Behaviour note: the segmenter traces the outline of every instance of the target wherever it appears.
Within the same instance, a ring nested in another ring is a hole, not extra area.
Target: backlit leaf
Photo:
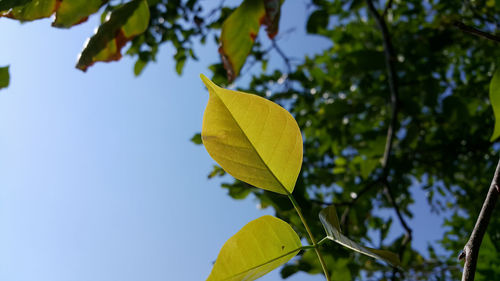
[[[87,20],[88,16],[89,16],[97,12],[102,5],[108,1],[101,0],[73,0],[69,1],[61,1],[59,7],[56,13],[56,17],[54,22],[52,25],[56,27],[62,27],[67,28]]]
[[[386,262],[395,267],[400,267],[400,262],[398,256],[390,251],[374,249],[357,244],[341,233],[340,225],[336,211],[335,207],[333,205],[326,208],[321,211],[319,216],[320,220],[324,227],[327,234],[327,238],[340,244],[348,248],[368,256],[378,259],[380,259]]]
[[[490,141],[493,141],[497,139],[500,135],[500,69],[497,69],[494,74],[490,83],[489,95],[491,104],[492,105],[495,118],[495,125],[493,134],[490,139]]]
[[[97,61],[108,61],[119,60],[121,57],[121,48],[129,41],[136,36],[144,32],[149,24],[149,8],[146,0],[134,0],[125,4],[113,12],[107,21],[100,26],[95,35],[91,37],[81,53],[76,67],[84,71],[90,66]]]
[[[9,72],[9,66],[4,66],[6,67],[0,67],[0,89],[5,88],[9,86],[10,77]]]
[[[233,81],[238,75],[247,57],[258,34],[261,23],[267,26],[267,33],[271,39],[277,34],[280,15],[281,0],[244,0],[242,4],[224,21],[221,34],[221,46],[219,50],[228,76],[228,81]]]
[[[280,106],[259,96],[220,88],[207,78],[201,74],[202,79],[209,91],[210,97],[204,114],[202,132],[202,142],[211,156],[223,169],[234,177],[257,187],[282,194],[292,193],[301,167],[303,147],[301,132],[296,122],[289,112]]]
[[[31,21],[49,17],[55,13],[55,20],[52,25],[58,27],[68,28],[84,21],[92,14],[98,11],[101,6],[108,1],[102,0],[73,0],[69,1],[47,0],[0,0],[0,16],[8,17],[14,19],[22,21]]]
[[[257,279],[290,260],[301,250],[301,245],[299,237],[290,226],[289,224],[275,217],[267,215],[252,221],[246,225],[226,242],[223,246],[218,256],[211,273],[206,281],[237,281],[242,280],[249,281]]]
[[[23,5],[17,5],[13,8],[9,10],[6,10],[0,13],[1,16],[7,17],[15,19],[22,21],[31,21],[35,20],[49,17],[57,10],[58,2],[57,0],[40,0],[36,1],[30,0],[32,1],[21,1],[26,3]]]

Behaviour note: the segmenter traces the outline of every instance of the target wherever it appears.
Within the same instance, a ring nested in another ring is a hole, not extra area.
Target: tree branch
[[[388,1],[385,7],[383,12],[382,17],[385,17],[390,9],[392,8],[393,0],[388,0]]]
[[[382,34],[385,57],[390,95],[392,112],[391,119],[387,133],[386,143],[382,163],[383,173],[381,178],[387,178],[389,167],[389,163],[395,131],[397,126],[397,116],[399,109],[399,103],[398,80],[395,68],[395,63],[396,57],[389,33],[388,28],[384,19],[378,12],[373,4],[372,0],[366,0],[370,12],[374,18]]]
[[[462,277],[462,281],[472,281],[474,278],[480,247],[494,209],[500,193],[500,160],[496,168],[490,187],[476,223],[471,235],[462,252],[459,257],[459,259],[465,258],[464,269]]]
[[[473,27],[467,25],[462,22],[456,20],[453,24],[462,31],[476,36],[488,39],[495,42],[500,43],[500,36],[497,36],[480,30]]]
[[[384,191],[387,198],[387,199],[394,209],[400,223],[405,230],[405,236],[401,244],[401,247],[399,251],[400,258],[402,255],[407,245],[412,239],[412,229],[410,228],[402,215],[398,205],[396,203],[388,182],[387,181],[383,183],[385,186]]]
[[[292,72],[292,68],[291,63],[289,58],[278,45],[275,39],[273,39],[272,42],[272,46],[282,58],[286,66],[288,74],[289,74]]]
[[[357,193],[356,197],[351,200],[347,205],[347,206],[344,210],[341,217],[340,224],[345,231],[346,235],[348,234],[348,227],[345,226],[348,224],[349,219],[349,215],[350,211],[354,206],[361,196],[362,197],[368,191],[378,183],[380,182],[379,180],[375,180],[366,184],[364,188]]]
[[[405,238],[402,242],[399,253],[400,257],[402,257],[407,245],[412,239],[412,231],[403,217],[395,200],[389,183],[389,172],[390,168],[389,163],[394,139],[398,124],[399,99],[398,82],[398,76],[395,68],[396,54],[394,50],[387,25],[383,16],[378,12],[373,3],[372,0],[366,0],[369,12],[375,20],[382,34],[384,51],[387,71],[392,113],[389,126],[387,132],[386,144],[382,161],[382,174],[381,179],[385,186],[384,191],[389,202],[392,206],[401,224],[405,230]],[[397,270],[396,267],[393,272],[392,278],[394,281]]]

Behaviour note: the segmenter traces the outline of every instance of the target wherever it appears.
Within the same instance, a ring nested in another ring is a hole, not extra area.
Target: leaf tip
[[[214,83],[208,78],[203,74],[200,74],[200,77],[203,82],[207,88],[208,90],[213,89],[217,87],[218,86]]]

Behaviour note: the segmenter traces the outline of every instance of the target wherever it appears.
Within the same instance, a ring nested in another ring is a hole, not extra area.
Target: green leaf
[[[271,38],[275,36],[278,30],[278,25],[280,13],[280,6],[282,1],[278,0],[263,1],[245,0],[224,22],[222,26],[221,37],[221,46],[219,50],[227,73],[229,82],[233,81],[238,75],[247,57],[258,34],[259,30],[261,24],[265,24],[268,28],[267,29],[268,34]]]
[[[368,256],[378,259],[380,259],[386,262],[395,267],[400,267],[400,263],[399,259],[397,255],[389,251],[375,249],[367,247],[357,244],[341,233],[340,225],[336,211],[333,205],[322,210],[319,214],[320,220],[324,227],[327,234],[327,238],[340,244],[348,248]]]
[[[76,24],[86,21],[88,17],[98,11],[100,7],[108,1],[100,0],[73,0],[69,1],[47,0],[39,0],[35,1],[31,0],[0,0],[0,16],[7,17],[21,21],[31,21],[49,17],[53,14],[56,14],[55,19],[52,25],[56,27],[68,28]]]
[[[306,29],[308,33],[314,34],[320,32],[318,31],[323,30],[327,28],[329,21],[329,15],[327,11],[323,10],[316,10],[310,15],[306,25]]]
[[[234,281],[242,280],[249,281],[254,280],[264,275],[290,260],[300,251],[302,247],[298,236],[290,226],[289,224],[277,218],[267,215],[252,221],[246,225],[226,242],[221,249],[211,273],[206,281],[223,281],[221,280]]]
[[[369,159],[363,160],[360,164],[360,170],[361,176],[363,179],[367,179],[374,169],[379,165],[380,161],[379,159],[367,158]]]
[[[95,35],[91,37],[81,53],[76,67],[84,71],[97,61],[112,61],[121,59],[121,48],[129,41],[136,36],[142,33],[147,29],[149,22],[149,8],[146,0],[134,0],[125,4],[110,14],[109,20],[102,24],[97,31]]]
[[[497,69],[494,74],[490,83],[489,94],[491,105],[492,105],[495,118],[495,125],[493,134],[490,139],[492,142],[496,140],[500,135],[500,69]]]
[[[0,12],[1,16],[7,17],[15,19],[22,21],[32,21],[38,19],[50,17],[57,9],[58,0],[39,0],[35,1],[9,1],[12,2],[17,2],[13,8],[7,11],[0,9],[6,12]],[[20,3],[25,3],[22,5],[16,5]],[[0,6],[3,6],[3,2],[1,5]]]
[[[4,67],[0,67],[0,89],[8,87],[10,82],[9,67],[10,66],[6,66]]]
[[[58,27],[68,28],[76,24],[86,21],[88,17],[98,11],[101,6],[107,2],[102,0],[73,0],[69,1],[61,1],[57,10],[55,20],[52,25]]]
[[[202,140],[205,147],[211,156],[223,169],[234,177],[257,187],[282,194],[292,193],[301,167],[303,147],[301,132],[295,120],[290,113],[278,105],[259,96],[220,88],[202,74],[202,79],[209,91],[210,97],[204,114],[202,132]]]
[[[202,143],[201,134],[198,133],[196,134],[190,139],[192,143],[193,142],[194,144],[201,145]]]
[[[33,0],[0,0],[0,11],[5,11],[15,7],[21,6]]]

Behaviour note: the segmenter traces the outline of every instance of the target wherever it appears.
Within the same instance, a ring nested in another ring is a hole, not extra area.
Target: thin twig
[[[272,39],[272,46],[275,51],[280,55],[283,60],[285,64],[287,73],[286,75],[289,75],[291,72],[292,74],[292,67],[290,59],[283,51],[279,46],[276,41],[276,39]],[[290,89],[290,80],[286,78],[284,82],[285,89]]]
[[[412,239],[412,230],[408,225],[401,213],[399,207],[395,201],[395,200],[388,182],[386,180],[384,191],[387,198],[387,199],[394,209],[400,223],[405,230],[405,236],[401,244],[401,246],[399,252],[401,258],[403,254],[407,245]]]
[[[500,181],[500,160],[496,168],[490,187],[476,223],[471,235],[462,252],[459,257],[459,259],[465,258],[464,270],[462,277],[462,281],[470,281],[474,280],[479,251],[484,236],[489,223],[490,218],[494,209],[500,193],[499,191]]]
[[[287,71],[288,74],[292,72],[292,67],[290,61],[290,60],[288,57],[279,46],[276,42],[276,41],[274,38],[272,41],[272,46],[277,52],[281,57],[286,65]]]
[[[317,204],[323,206],[330,206],[332,205],[336,207],[347,206],[351,205],[352,203],[352,201],[347,201],[349,202],[344,201],[338,202],[326,202],[321,200],[315,199],[309,199],[309,201]]]
[[[350,201],[342,214],[340,222],[340,224],[345,230],[345,234],[348,235],[348,227],[345,226],[348,224],[350,211],[355,205],[358,200],[373,187],[378,183],[380,182],[379,180],[375,180],[375,181],[370,182],[367,184],[365,186],[361,191],[357,193],[355,198],[354,198]]]
[[[389,182],[389,172],[390,168],[389,163],[394,139],[398,124],[397,118],[399,109],[399,100],[398,79],[395,67],[396,55],[392,43],[387,25],[384,18],[376,9],[372,1],[373,0],[366,0],[369,12],[374,18],[382,34],[385,57],[390,94],[391,108],[392,110],[390,122],[387,132],[386,143],[382,161],[382,181],[385,186],[384,191],[388,200],[393,207],[399,220],[405,231],[405,238],[402,242],[400,249],[400,256],[401,258],[407,245],[412,240],[412,231],[406,222],[405,218],[403,217],[395,200]],[[396,267],[393,272],[392,278],[394,281],[397,271]]]
[[[452,24],[464,32],[467,33],[490,40],[495,42],[500,43],[500,36],[494,35],[480,30],[473,27],[467,25],[462,22],[458,21],[456,21]]]
[[[382,162],[383,174],[382,178],[386,178],[388,174],[390,155],[392,151],[392,145],[397,125],[397,116],[399,109],[399,101],[398,80],[395,65],[396,56],[385,20],[377,11],[373,4],[372,0],[366,0],[370,12],[374,18],[382,34],[385,57],[388,79],[392,112],[389,127],[387,133],[386,143]]]
[[[393,0],[389,0],[386,5],[383,12],[382,16],[384,19],[390,9],[392,8]]]

